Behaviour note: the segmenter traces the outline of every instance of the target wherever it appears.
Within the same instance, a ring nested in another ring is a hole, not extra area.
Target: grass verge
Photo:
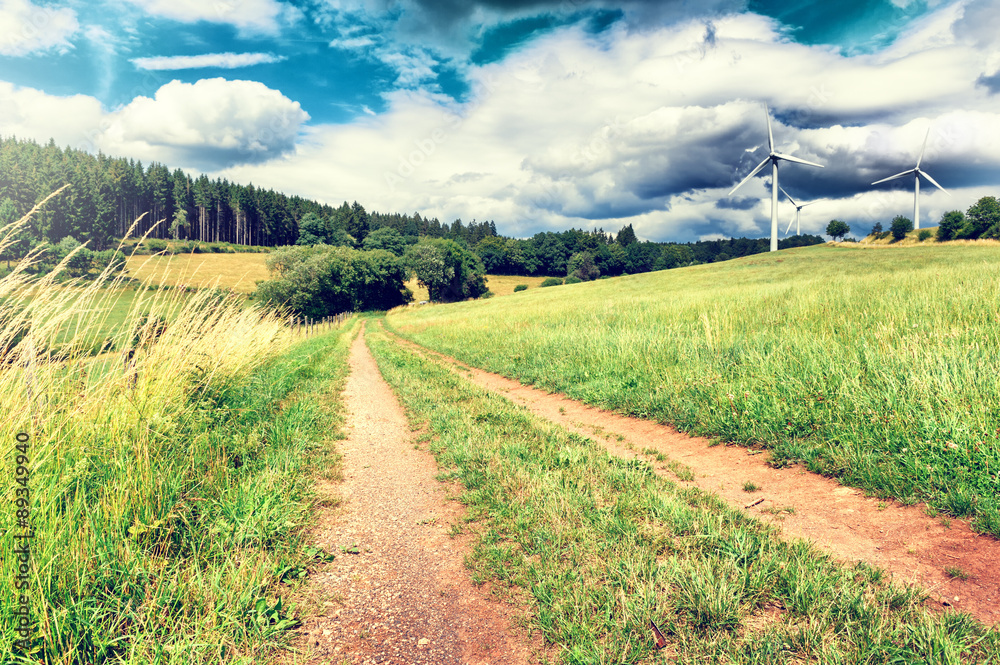
[[[923,608],[921,591],[892,584],[881,571],[863,564],[846,567],[804,542],[780,541],[774,528],[729,508],[713,495],[657,477],[646,462],[613,457],[593,442],[533,416],[502,397],[477,388],[442,365],[419,356],[390,340],[384,332],[371,330],[367,340],[383,374],[406,409],[415,427],[425,427],[443,480],[460,482],[465,490],[460,496],[478,540],[468,562],[476,580],[524,589],[534,601],[534,625],[559,649],[561,661],[575,665],[652,662],[696,663],[721,662],[741,664],[791,662],[852,663],[988,663],[1000,659],[1000,637],[963,614],[934,614]],[[653,652],[649,620],[656,620],[667,635],[667,649]]]
[[[978,530],[1000,536],[1000,385],[995,368],[1000,365],[1000,245],[941,245],[892,251],[824,246],[796,249],[708,265],[520,293],[518,297],[392,312],[386,322],[401,335],[471,364],[605,408],[673,424],[682,431],[771,450],[776,464],[802,461],[813,471],[840,477],[846,483],[911,504],[922,500],[954,517],[969,517]]]
[[[205,294],[179,300],[166,328],[140,348],[124,372],[119,359],[37,358],[19,341],[13,366],[0,366],[0,399],[9,414],[2,422],[5,477],[15,478],[15,432],[28,433],[29,519],[33,526],[26,589],[16,589],[20,526],[12,509],[0,515],[0,663],[264,663],[296,623],[295,609],[283,601],[286,583],[302,578],[317,553],[306,550],[306,532],[311,520],[312,476],[338,462],[327,441],[336,436],[341,418],[337,399],[347,373],[346,356],[355,324],[290,346],[280,321],[235,299],[220,302]],[[26,316],[45,321],[44,291],[29,302]],[[31,623],[27,636],[16,633],[23,594]],[[4,483],[4,503],[13,506],[17,484]],[[117,334],[130,334],[138,322],[132,319]],[[48,326],[55,335],[61,322]]]

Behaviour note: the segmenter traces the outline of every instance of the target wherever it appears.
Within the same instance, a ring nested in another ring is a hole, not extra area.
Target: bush
[[[910,219],[900,215],[895,217],[892,221],[890,228],[890,231],[895,241],[900,241],[905,238],[907,233],[913,230],[913,223]]]
[[[544,280],[540,285],[540,287],[548,287],[555,286],[563,284],[563,280],[555,277],[549,277]]]
[[[578,277],[574,275],[570,275],[565,279],[564,284],[573,284],[580,283],[585,280],[583,280]]]
[[[518,292],[527,290],[528,286],[523,284],[519,284],[514,287],[514,292]]]
[[[933,233],[928,229],[921,229],[918,234],[918,241],[922,242],[932,237]]]
[[[273,252],[267,261],[267,267],[275,277],[258,284],[254,297],[258,300],[275,306],[286,307],[301,315],[317,318],[347,311],[389,310],[412,300],[412,294],[405,286],[407,271],[399,258],[384,250],[364,252],[345,247],[317,246],[292,246]]]
[[[152,253],[164,252],[168,247],[167,241],[163,239],[151,238],[144,241],[143,245]]]

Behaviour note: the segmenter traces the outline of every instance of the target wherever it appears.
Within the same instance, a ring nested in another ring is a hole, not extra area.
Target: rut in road
[[[903,582],[919,584],[930,593],[930,606],[967,612],[988,626],[1000,623],[1000,541],[975,532],[962,520],[945,520],[927,515],[921,506],[903,506],[897,502],[866,497],[862,491],[796,467],[777,469],[767,465],[768,454],[736,446],[714,445],[706,439],[683,434],[666,425],[612,413],[472,367],[394,335],[397,342],[453,365],[461,375],[487,390],[495,391],[539,416],[598,442],[614,455],[651,458],[658,453],[691,469],[694,480],[679,482],[713,492],[733,506],[776,523],[786,538],[807,538],[845,561],[864,561],[882,568]],[[656,473],[673,477],[669,464],[654,462]],[[761,489],[748,494],[743,484],[751,483]],[[952,577],[946,570],[959,571],[968,578]]]
[[[296,647],[307,656],[309,663],[479,664],[516,665],[530,662],[533,649],[526,630],[515,625],[515,608],[487,597],[488,593],[472,584],[463,562],[469,537],[449,538],[449,524],[461,517],[461,505],[445,499],[446,487],[435,479],[437,468],[431,453],[415,449],[408,421],[366,346],[363,330],[350,348],[350,373],[345,390],[348,438],[338,446],[344,458],[344,483],[332,487],[343,499],[341,506],[322,510],[314,544],[336,553],[336,559],[311,577],[309,593],[324,599],[325,614],[304,621]]]

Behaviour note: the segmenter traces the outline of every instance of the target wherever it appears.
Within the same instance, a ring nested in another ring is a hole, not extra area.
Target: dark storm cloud
[[[977,82],[976,80],[977,85],[984,87],[992,94],[997,94],[1000,90],[1000,70],[991,75],[984,74],[978,77]]]
[[[737,198],[729,198],[717,200],[715,203],[715,207],[721,209],[744,210],[749,210],[758,204],[760,199],[756,197],[749,197]]]

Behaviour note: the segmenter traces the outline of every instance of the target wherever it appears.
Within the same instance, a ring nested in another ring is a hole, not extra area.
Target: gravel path
[[[344,483],[320,488],[321,494],[332,490],[342,498],[340,506],[323,510],[314,543],[336,553],[336,559],[311,577],[308,593],[321,597],[325,615],[305,620],[296,647],[307,655],[309,663],[489,664],[508,665],[529,663],[534,649],[524,629],[515,625],[516,607],[492,599],[486,589],[472,585],[462,560],[468,549],[468,536],[450,538],[449,528],[461,515],[461,505],[444,499],[448,488],[434,478],[438,470],[431,454],[414,446],[407,419],[365,345],[363,330],[351,348],[350,372],[344,395],[348,412],[348,439],[338,446],[344,457]]]

